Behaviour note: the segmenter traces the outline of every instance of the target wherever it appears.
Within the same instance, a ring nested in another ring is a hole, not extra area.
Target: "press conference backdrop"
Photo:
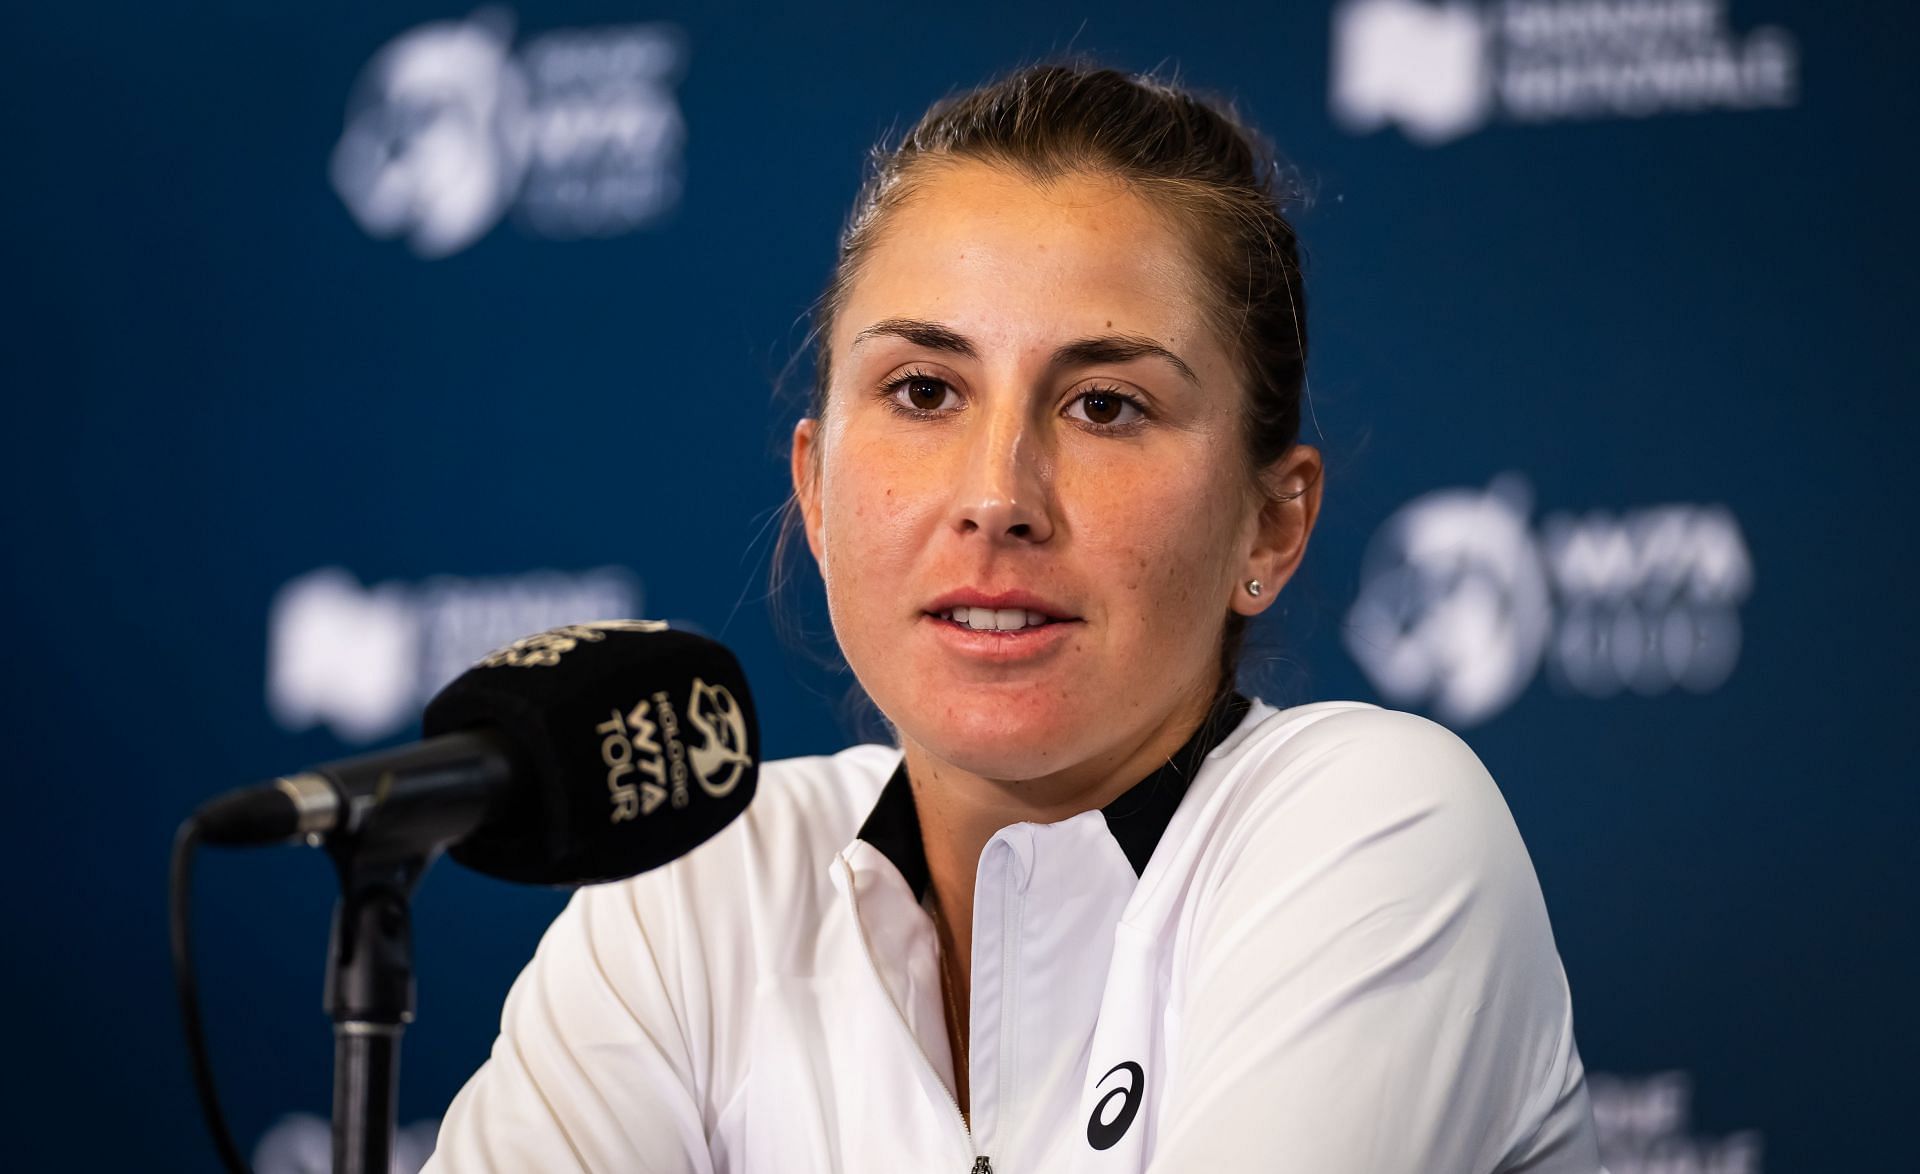
[[[378,5],[19,6],[4,41],[6,332],[7,898],[11,1169],[210,1169],[171,999],[163,909],[165,852],[176,820],[210,792],[414,734],[422,700],[490,645],[555,622],[637,614],[686,622],[731,644],[752,676],[772,757],[836,750],[853,739],[816,584],[786,594],[798,638],[778,634],[766,581],[805,366],[779,390],[870,143],[952,89],[1070,49],[1226,93],[1277,141],[1303,182],[1313,356],[1307,438],[1330,454],[1326,508],[1304,570],[1258,635],[1254,687],[1278,703],[1354,697],[1425,712],[1461,731],[1492,769],[1528,842],[1553,917],[1609,1160],[1616,1174],[1911,1168],[1913,934],[1915,481],[1913,128],[1920,21],[1909,4],[1670,0],[1498,0],[966,6],[583,2],[477,8],[403,0]],[[214,1055],[233,1122],[263,1174],[323,1169],[331,1042],[319,1005],[332,876],[319,855],[291,849],[206,859],[197,932]],[[420,1011],[402,1065],[403,1165],[423,1161],[440,1111],[487,1052],[504,991],[562,900],[440,865],[417,900]]]

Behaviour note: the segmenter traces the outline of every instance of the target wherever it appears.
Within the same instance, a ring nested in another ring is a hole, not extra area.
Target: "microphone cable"
[[[201,1017],[191,949],[191,885],[194,854],[202,839],[198,818],[191,817],[181,823],[174,840],[170,869],[169,914],[172,959],[180,1010],[196,1090],[210,1135],[229,1174],[252,1174],[232,1137],[219,1103]]]

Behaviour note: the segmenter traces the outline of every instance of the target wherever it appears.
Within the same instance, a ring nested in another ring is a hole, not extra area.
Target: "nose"
[[[962,533],[978,533],[991,541],[1046,542],[1053,534],[1050,457],[1031,423],[1014,404],[997,408],[981,408],[965,432],[966,449],[952,501],[951,524]]]

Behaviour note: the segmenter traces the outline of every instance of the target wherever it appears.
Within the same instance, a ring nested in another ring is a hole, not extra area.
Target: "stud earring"
[[[1263,587],[1259,579],[1251,579],[1246,582],[1245,587],[1248,594],[1253,597],[1259,597],[1262,593]]]

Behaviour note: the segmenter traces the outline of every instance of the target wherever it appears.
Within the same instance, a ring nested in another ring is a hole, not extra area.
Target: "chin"
[[[949,749],[923,743],[930,754],[953,767],[979,778],[1003,782],[1021,782],[1041,777],[1057,769],[1064,757],[1056,752],[1049,753],[1041,748],[1010,745],[986,747],[976,744],[963,744]]]
[[[1054,697],[991,696],[947,698],[902,710],[903,721],[888,713],[898,730],[939,760],[986,779],[1019,780],[1043,776],[1077,760],[1077,743],[1089,733],[1086,716],[1067,712]]]

